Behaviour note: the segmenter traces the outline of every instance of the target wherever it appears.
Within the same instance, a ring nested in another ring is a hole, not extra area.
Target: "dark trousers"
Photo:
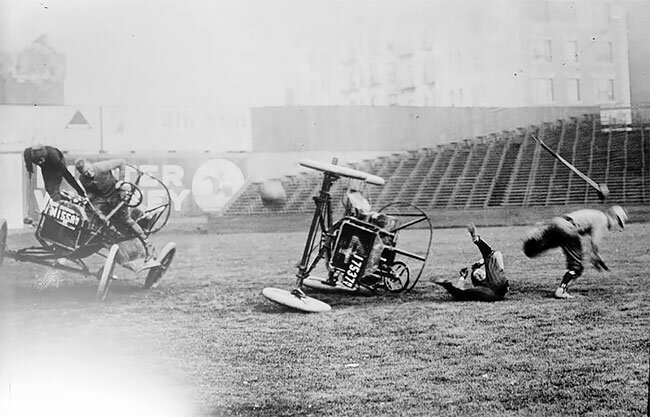
[[[584,268],[582,260],[583,256],[583,252],[580,234],[572,220],[566,217],[555,217],[546,224],[538,229],[524,241],[524,252],[526,256],[533,258],[550,249],[560,247],[565,255],[567,270],[573,271],[580,275]]]
[[[503,299],[505,292],[498,293],[487,287],[480,286],[463,289],[456,287],[450,282],[439,283],[457,300],[462,301],[487,301],[485,302],[497,301]]]
[[[496,252],[484,241],[479,237],[475,243],[479,249],[484,260],[486,277],[484,282],[477,282],[473,281],[474,286],[466,289],[459,288],[448,282],[440,284],[456,299],[460,301],[497,301],[503,299],[508,290],[508,282],[505,275],[502,256],[500,252]]]

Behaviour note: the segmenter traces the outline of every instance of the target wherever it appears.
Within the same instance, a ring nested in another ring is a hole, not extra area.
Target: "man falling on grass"
[[[591,263],[598,271],[609,270],[599,253],[599,245],[606,231],[622,231],[628,218],[626,211],[620,206],[616,205],[605,211],[590,209],[582,209],[550,219],[534,230],[524,239],[523,248],[524,254],[531,259],[550,249],[558,247],[562,248],[566,261],[566,271],[559,286],[554,293],[555,297],[561,299],[574,298],[568,293],[567,288],[570,282],[578,278],[582,273],[584,269],[582,261],[583,255],[582,238],[585,237],[590,242],[591,250]]]
[[[497,301],[503,299],[509,288],[509,284],[505,272],[503,257],[501,252],[495,251],[478,235],[476,227],[471,224],[468,228],[472,241],[478,248],[482,255],[482,259],[468,267],[460,269],[460,280],[455,284],[446,280],[439,280],[434,282],[443,287],[456,299],[460,301]],[[471,285],[466,281],[469,276],[471,280]]]

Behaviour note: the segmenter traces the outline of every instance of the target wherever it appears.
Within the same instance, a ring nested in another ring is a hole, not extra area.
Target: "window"
[[[612,102],[615,100],[614,91],[614,79],[601,79],[597,81],[597,98],[599,102]]]
[[[366,80],[364,68],[365,67],[361,66],[358,69],[357,73],[358,79],[358,85],[361,89],[362,88],[366,86]]]
[[[578,44],[576,40],[570,40],[565,42],[566,60],[568,62],[575,63],[579,61],[579,59]]]
[[[580,86],[580,79],[567,79],[567,101],[570,103],[575,103],[581,101]]]
[[[368,39],[368,52],[370,56],[374,58],[378,55],[379,55],[380,49],[379,41],[375,38],[372,37]]]
[[[316,98],[317,96],[316,90],[317,90],[316,82],[315,81],[311,81],[313,82],[310,82],[309,93],[309,98],[312,99]]]
[[[391,62],[386,65],[386,69],[387,79],[388,82],[395,82],[396,80],[396,64]]]
[[[357,77],[356,72],[354,68],[350,68],[348,72],[348,89],[353,90],[357,88]]]
[[[602,62],[611,63],[613,62],[613,46],[612,42],[599,42],[597,46],[597,54],[596,58],[598,62]]]
[[[551,42],[550,40],[538,40],[534,42],[533,51],[533,58],[537,61],[550,62],[552,61]]]
[[[371,86],[379,84],[379,79],[378,75],[377,64],[375,63],[371,63],[370,66],[370,84]]]
[[[325,93],[327,94],[331,93],[331,81],[329,77],[326,77],[321,80],[321,90]]]
[[[534,104],[549,104],[554,102],[553,79],[534,79],[533,82],[533,98]]]
[[[479,85],[481,86],[476,86],[473,88],[473,92],[472,103],[475,105],[484,105],[485,101],[485,90],[486,90],[484,85]]]
[[[435,68],[433,59],[427,59],[427,60],[423,62],[423,83],[427,84],[431,84],[435,83]]]
[[[430,89],[429,94],[429,100],[428,98],[429,105],[434,106],[437,104],[437,98],[435,86],[434,86]]]
[[[414,64],[411,59],[407,59],[402,61],[399,73],[399,88],[410,88],[414,87]]]

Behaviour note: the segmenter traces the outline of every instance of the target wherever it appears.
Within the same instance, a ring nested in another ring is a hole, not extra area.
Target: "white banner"
[[[100,149],[101,129],[100,113],[98,106],[83,106],[79,107],[65,106],[0,105],[0,152],[17,152],[37,143],[55,146],[66,151],[95,151]]]
[[[205,107],[169,107],[157,108],[129,107],[0,105],[0,152],[16,152],[37,143],[55,146],[65,152],[98,152],[102,150],[110,152],[149,151],[181,151],[248,152],[252,151],[251,116],[250,108],[242,107],[225,108]]]
[[[102,111],[103,115],[103,134],[104,150],[114,152],[135,150],[190,151],[234,152],[248,152],[252,151],[251,120],[249,108],[190,108],[186,107],[142,108],[104,107]]]

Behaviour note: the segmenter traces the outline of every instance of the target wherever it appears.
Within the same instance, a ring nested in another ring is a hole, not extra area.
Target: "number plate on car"
[[[81,224],[82,220],[79,216],[74,209],[65,206],[55,202],[51,201],[46,208],[45,213],[49,216],[53,218],[60,224],[70,229],[74,230]]]

